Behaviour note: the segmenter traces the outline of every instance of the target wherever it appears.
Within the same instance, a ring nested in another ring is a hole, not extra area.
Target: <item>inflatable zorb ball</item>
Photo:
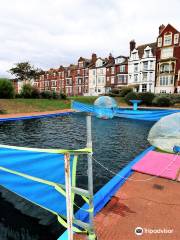
[[[118,107],[117,103],[113,98],[106,96],[102,96],[100,97],[94,102],[94,106],[95,116],[99,118],[106,119],[110,119],[114,117],[116,108]]]
[[[152,127],[149,133],[148,140],[150,143],[152,145],[164,151],[169,152],[173,152],[173,148],[176,146],[179,146],[180,148],[180,113],[175,113],[162,118]]]

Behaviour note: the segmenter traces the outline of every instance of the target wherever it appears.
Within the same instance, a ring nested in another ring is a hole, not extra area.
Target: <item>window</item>
[[[169,75],[164,75],[166,76],[160,76],[160,85],[163,86],[172,85],[174,81],[173,80],[173,76]]]
[[[127,76],[125,75],[119,75],[118,78],[118,83],[119,83],[123,84],[127,82]]]
[[[152,83],[150,83],[149,86],[149,92],[152,92]]]
[[[136,53],[132,53],[132,59],[135,60],[137,59],[137,53],[135,52]]]
[[[160,90],[160,93],[166,93],[166,90]]]
[[[147,73],[143,73],[143,81],[147,81]]]
[[[162,37],[159,37],[158,40],[158,47],[161,47],[162,45]]]
[[[154,65],[152,60],[151,62],[150,60],[150,70],[153,70]]]
[[[53,87],[57,85],[57,81],[52,81],[52,85]]]
[[[164,35],[164,46],[168,46],[172,44],[172,34],[168,34]]]
[[[78,80],[78,84],[82,84],[82,79],[80,77]]]
[[[109,77],[107,77],[107,82],[109,82]]]
[[[80,70],[77,70],[77,74],[79,75],[80,74]]]
[[[150,50],[145,50],[145,57],[148,58],[150,57]]]
[[[114,67],[111,67],[111,73],[114,74],[114,69],[115,71]]]
[[[100,74],[103,74],[103,69],[100,69]]]
[[[179,34],[177,33],[178,34],[174,34],[174,44],[178,44],[179,40]]]
[[[138,64],[134,64],[134,72],[138,72]]]
[[[144,71],[148,70],[148,61],[147,61],[143,63],[143,69]]]
[[[96,70],[93,70],[93,75],[96,75]]]
[[[146,92],[147,90],[147,85],[146,84],[142,84],[142,92]]]
[[[98,89],[99,94],[101,91],[101,89]]]
[[[79,67],[82,68],[83,66],[83,62],[79,62]]]
[[[153,81],[153,72],[150,72],[149,75],[149,81]]]
[[[135,74],[134,77],[134,82],[137,82],[138,80],[138,74]]]
[[[111,84],[114,84],[114,77],[111,77]]]
[[[172,66],[168,64],[164,64],[160,66],[160,72],[162,73],[169,72],[171,68],[169,67]]]
[[[163,48],[161,51],[161,58],[163,59],[173,57],[173,48],[171,47],[167,47],[169,48]]]
[[[101,78],[99,76],[98,78],[98,82],[100,85],[101,81]]]
[[[120,68],[120,72],[125,72],[125,65],[121,65]]]
[[[56,73],[53,73],[54,78],[56,75]]]

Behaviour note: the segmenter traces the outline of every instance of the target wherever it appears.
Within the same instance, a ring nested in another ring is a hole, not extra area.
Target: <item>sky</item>
[[[14,64],[19,62],[28,61],[36,67],[46,70],[50,68],[57,68],[61,65],[67,66],[72,63],[76,63],[79,57],[82,56],[86,58],[90,58],[92,53],[96,53],[99,56],[106,57],[111,53],[115,56],[129,54],[129,41],[134,39],[138,45],[156,41],[159,25],[164,24],[164,25],[171,24],[180,31],[180,16],[179,14],[180,4],[179,0],[105,0],[10,0],[0,0],[0,77],[9,76],[8,71]]]

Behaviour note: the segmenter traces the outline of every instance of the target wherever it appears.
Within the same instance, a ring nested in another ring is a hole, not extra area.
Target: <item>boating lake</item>
[[[0,144],[41,148],[75,149],[84,148],[86,145],[86,118],[85,114],[76,113],[68,116],[48,118],[44,118],[24,120],[1,122],[0,125]],[[114,118],[110,120],[104,120],[92,117],[93,157],[107,168],[116,173],[118,172],[135,157],[149,146],[147,139],[148,133],[154,122],[119,118]],[[23,207],[21,210],[14,207],[12,203],[9,202],[0,194],[0,240],[53,240],[60,236],[62,229],[58,224],[56,218],[51,225],[40,224],[36,218],[23,213]],[[107,171],[94,161],[93,165],[94,175],[94,192],[96,192],[110,180],[114,175]],[[77,173],[77,186],[86,188],[87,184],[87,158],[80,158],[78,162]],[[24,202],[25,208],[28,208],[28,203]]]

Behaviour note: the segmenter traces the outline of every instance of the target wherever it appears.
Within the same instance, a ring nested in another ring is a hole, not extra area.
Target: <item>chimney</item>
[[[112,61],[113,59],[113,57],[111,53],[109,55],[109,60]]]
[[[136,44],[135,40],[131,40],[130,43],[130,54],[131,52],[132,51],[136,48]]]
[[[97,59],[97,56],[94,52],[92,55],[92,62],[95,63]]]
[[[164,29],[165,27],[162,23],[159,27],[159,36]]]

